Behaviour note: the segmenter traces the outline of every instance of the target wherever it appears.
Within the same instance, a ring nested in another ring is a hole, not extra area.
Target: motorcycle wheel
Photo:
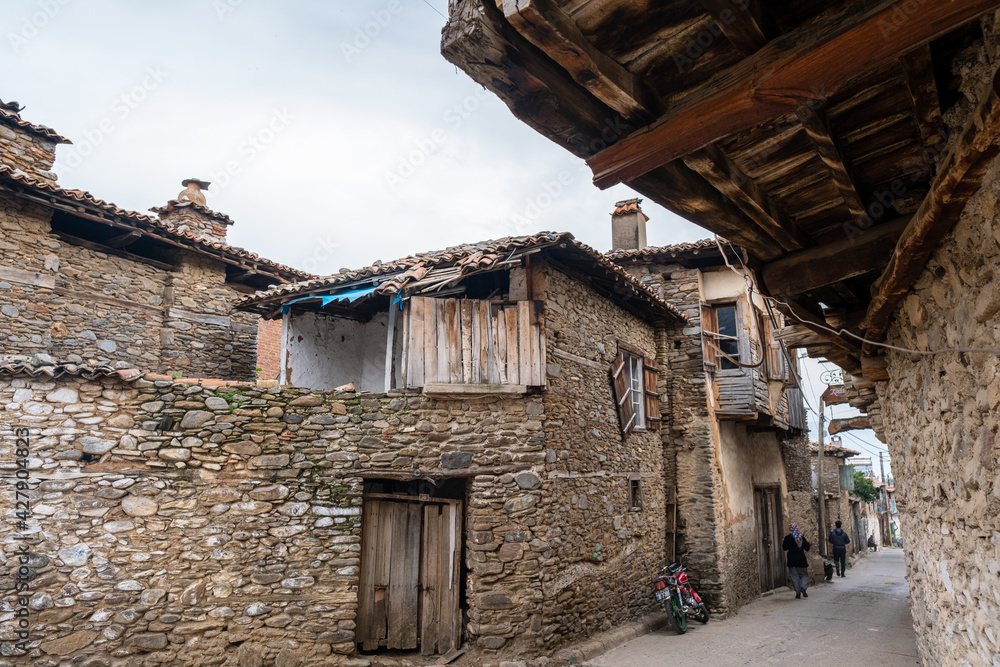
[[[672,596],[665,605],[667,614],[669,618],[672,628],[679,634],[685,634],[687,627],[687,619],[685,613],[676,599]]]
[[[704,603],[698,603],[695,609],[696,610],[695,617],[696,620],[703,624],[707,624],[709,620],[709,611]]]

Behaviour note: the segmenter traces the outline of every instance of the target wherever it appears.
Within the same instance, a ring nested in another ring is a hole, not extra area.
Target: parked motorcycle
[[[688,614],[704,625],[709,619],[709,611],[696,591],[691,587],[683,561],[690,553],[684,553],[679,561],[663,567],[653,581],[654,592],[657,602],[662,601],[666,612],[675,631],[679,634],[684,634],[687,629],[687,622]]]

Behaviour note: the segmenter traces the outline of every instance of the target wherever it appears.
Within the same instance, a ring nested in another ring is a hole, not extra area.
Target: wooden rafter
[[[506,19],[521,35],[544,52],[567,71],[575,81],[608,106],[629,119],[645,122],[662,113],[663,105],[641,80],[591,44],[568,15],[552,0],[503,0],[503,9]]]
[[[825,100],[858,75],[891,60],[950,31],[998,6],[997,0],[971,0],[925,3],[902,21],[893,14],[901,11],[896,0],[863,0],[820,15],[813,20],[771,41],[762,49],[683,96],[668,113],[651,126],[633,134],[588,159],[597,186],[604,188],[636,177],[717,140],[789,113],[805,103]]]
[[[799,106],[795,113],[800,123],[814,145],[822,161],[829,171],[835,186],[849,211],[850,219],[862,228],[866,227],[869,223],[864,203],[838,143],[833,135],[828,119],[822,110]]]
[[[809,238],[794,225],[788,217],[758,185],[755,181],[748,176],[716,145],[710,145],[687,156],[683,160],[688,167],[703,177],[715,188],[730,199],[784,249],[788,251],[802,250],[809,245]]]
[[[701,7],[711,15],[717,26],[732,44],[744,55],[749,55],[759,50],[774,36],[776,31],[770,20],[765,14],[760,0],[743,0],[737,3],[730,0],[700,0]]]
[[[943,121],[930,46],[925,44],[899,58],[916,121],[924,146],[933,149],[944,140]]]
[[[123,248],[131,244],[143,236],[138,231],[131,231],[105,240],[101,243],[113,248]]]
[[[978,191],[982,178],[992,161],[1000,152],[996,142],[1000,136],[1000,98],[998,92],[1000,73],[999,69],[987,84],[980,88],[978,98],[980,102],[952,144],[948,154],[939,163],[939,168],[926,197],[900,237],[884,271],[871,287],[872,299],[866,316],[861,325],[869,339],[878,340],[884,335],[896,307],[922,272],[928,260],[940,241],[956,224],[970,197]]]
[[[859,346],[831,332],[831,328],[823,317],[814,313],[792,298],[788,298],[780,302],[786,312],[792,319],[820,336],[826,341],[827,345],[812,345],[808,347],[810,357],[818,353],[818,357],[825,357],[836,363],[847,372],[857,373],[860,369],[860,360],[863,352]]]
[[[869,229],[856,238],[848,234],[840,241],[790,254],[764,265],[761,270],[763,284],[771,295],[780,296],[804,293],[818,288],[881,269],[909,220],[902,218]]]

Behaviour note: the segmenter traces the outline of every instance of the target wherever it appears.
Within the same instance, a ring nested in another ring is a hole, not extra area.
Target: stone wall
[[[544,431],[547,456],[542,511],[555,520],[532,529],[547,546],[535,556],[543,568],[541,645],[549,649],[567,641],[615,627],[655,608],[650,581],[664,563],[665,479],[661,433],[639,429],[622,438],[609,375],[621,340],[657,358],[655,329],[564,274],[550,270],[545,275],[546,316],[545,321],[548,377],[543,399],[545,412]],[[629,486],[632,479],[641,480],[642,509],[632,510],[629,503]]]
[[[1000,522],[1000,486],[996,480],[1000,459],[997,436],[1000,425],[1000,358],[994,354],[951,352],[917,357],[891,350],[887,352],[890,381],[876,383],[882,423],[879,434],[890,450],[905,544],[912,610],[919,651],[928,664],[1000,664]],[[921,350],[952,348],[1000,348],[997,314],[1000,310],[1000,221],[997,213],[1000,200],[1000,163],[995,162],[984,176],[980,190],[970,199],[956,226],[936,249],[923,272],[897,310],[887,335],[888,344]],[[964,98],[945,114],[949,126],[957,127],[977,101],[971,91],[991,77],[1000,59],[980,44],[971,46],[952,69]],[[987,35],[996,42],[992,21],[983,20]]]
[[[65,241],[51,232],[51,210],[4,196],[0,200],[0,353],[46,353],[69,363],[116,364],[196,377],[213,376],[250,381],[256,366],[256,317],[245,313],[230,313],[230,304],[241,295],[225,283],[224,265],[209,258],[177,250],[168,269],[118,254],[107,253]]]
[[[52,170],[55,158],[55,143],[33,132],[28,131],[17,125],[16,121],[9,119],[0,113],[0,163],[13,169],[22,171],[29,176],[53,183],[56,177]]]

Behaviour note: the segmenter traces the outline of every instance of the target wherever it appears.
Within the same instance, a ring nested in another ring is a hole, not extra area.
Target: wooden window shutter
[[[646,428],[651,431],[659,430],[661,420],[660,403],[660,395],[658,392],[658,370],[654,360],[645,357],[644,362],[644,394],[645,406]]]
[[[626,365],[627,361],[623,352],[619,352],[614,362],[612,374],[613,393],[617,408],[622,436],[626,436],[631,433],[635,426],[636,416],[632,405]]]
[[[714,314],[712,306],[703,303],[700,308],[701,316],[702,343],[703,355],[703,363],[706,369],[713,371],[717,370],[717,353],[714,346],[716,340],[709,334],[715,331]]]

